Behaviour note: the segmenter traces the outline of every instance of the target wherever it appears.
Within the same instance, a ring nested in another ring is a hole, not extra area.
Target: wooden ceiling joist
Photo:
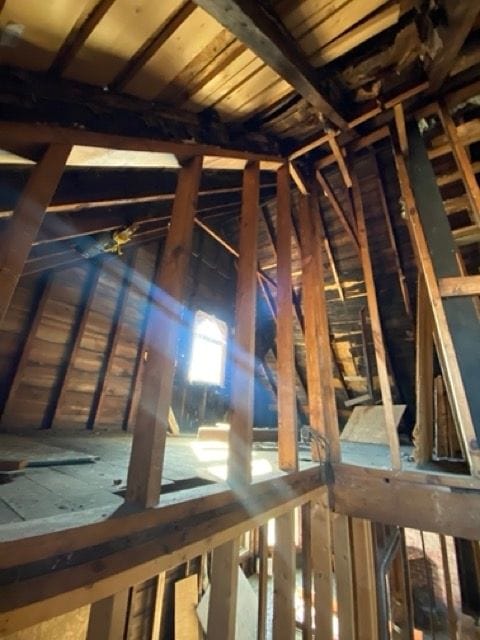
[[[309,63],[290,34],[281,24],[278,18],[271,14],[262,3],[252,0],[195,0],[196,3],[209,13],[219,22],[230,31],[263,61],[268,66],[275,71],[326,118],[342,130],[347,127],[346,121],[322,94],[318,89],[315,69]]]

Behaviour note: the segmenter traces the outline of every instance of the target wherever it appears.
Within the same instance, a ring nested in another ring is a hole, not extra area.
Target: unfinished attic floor
[[[37,431],[24,435],[0,434],[1,458],[13,460],[29,459],[29,466],[17,472],[0,474],[0,524],[46,517],[93,508],[120,505],[123,501],[131,444],[131,435],[90,432],[78,434],[61,434],[57,432]],[[163,478],[163,493],[225,480],[227,451],[225,444],[201,441],[191,434],[168,438]],[[380,468],[389,468],[388,450],[387,446],[342,442],[342,460],[347,463]],[[258,479],[278,470],[277,461],[277,446],[273,443],[255,443],[252,459],[253,477]],[[300,449],[301,469],[313,465],[307,447]],[[402,453],[404,468],[414,469],[415,465],[410,461],[411,447],[403,446]]]

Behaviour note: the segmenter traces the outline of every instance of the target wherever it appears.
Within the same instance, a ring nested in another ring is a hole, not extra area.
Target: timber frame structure
[[[129,44],[114,36],[113,26],[130,15],[120,0],[85,2],[69,20],[57,17],[75,3],[58,0],[49,18],[6,0],[1,17],[0,159],[3,171],[0,208],[0,439],[32,432],[49,444],[74,428],[96,433],[107,427],[128,434],[129,460],[125,483],[115,501],[39,516],[7,518],[0,523],[0,638],[16,639],[23,630],[86,608],[85,629],[68,637],[91,640],[149,639],[234,640],[242,605],[238,566],[258,577],[256,638],[294,640],[300,627],[303,640],[414,640],[418,623],[408,535],[420,532],[425,560],[425,535],[436,534],[445,600],[445,637],[461,638],[463,613],[480,616],[480,256],[480,82],[480,4],[473,1],[312,2],[291,3],[244,0],[170,0],[154,11],[153,2],[139,1],[137,30]],[[187,416],[188,396],[217,422],[213,394],[189,389],[183,354],[186,331],[201,294],[212,300],[229,330],[226,467],[223,482],[168,490],[167,452],[178,426],[171,414]],[[255,448],[262,398],[275,417],[275,462],[268,475],[255,475]],[[13,491],[30,467],[9,468],[8,445],[0,461],[0,496],[14,511]],[[365,407],[371,410],[373,441],[359,439],[351,416]],[[209,584],[206,628],[199,629],[194,608]],[[127,229],[124,256],[109,257],[114,237]],[[210,269],[226,273],[222,283],[203,281],[204,257]],[[369,445],[381,447],[382,462],[368,462]],[[434,606],[425,637],[435,637]],[[401,426],[396,412],[399,404],[408,406]],[[148,592],[148,605],[140,611],[136,604]],[[468,597],[478,594],[477,610]],[[259,396],[260,381],[269,396]]]

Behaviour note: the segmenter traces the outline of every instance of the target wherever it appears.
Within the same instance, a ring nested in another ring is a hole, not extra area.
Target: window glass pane
[[[189,371],[189,381],[195,383],[201,383],[221,386],[224,382],[224,375],[226,351],[227,327],[225,323],[199,310],[195,316],[193,331],[193,337],[191,357]]]

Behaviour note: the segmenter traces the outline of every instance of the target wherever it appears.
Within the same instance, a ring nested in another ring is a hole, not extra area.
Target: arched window
[[[221,386],[224,384],[227,338],[228,331],[226,323],[202,311],[196,311],[193,326],[193,338],[188,378],[191,383],[198,383]]]

